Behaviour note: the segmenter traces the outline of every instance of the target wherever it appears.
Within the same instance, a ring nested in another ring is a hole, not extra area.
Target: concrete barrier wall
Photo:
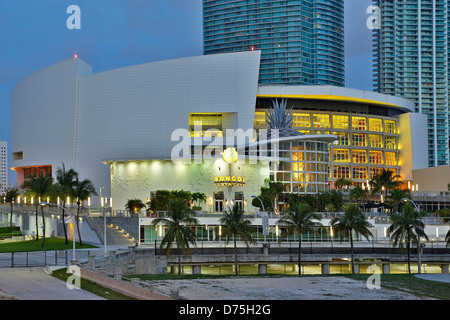
[[[120,276],[113,278],[107,276],[101,273],[90,270],[81,267],[81,277],[88,280],[115,291],[134,298],[141,300],[172,300],[172,298],[158,293],[153,292],[150,288],[145,288],[138,285],[138,284],[125,281],[122,280]]]

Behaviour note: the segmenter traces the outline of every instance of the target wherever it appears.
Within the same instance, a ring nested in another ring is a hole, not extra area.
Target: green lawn
[[[412,293],[419,296],[429,297],[446,300],[450,300],[450,283],[439,282],[420,279],[414,276],[414,274],[381,274],[380,287]],[[367,281],[367,278],[371,275],[363,274],[357,275],[344,275],[347,277],[353,279]]]
[[[105,298],[109,300],[136,300],[136,299],[129,297],[109,289],[101,286],[95,283],[88,280],[82,278],[80,284],[81,289],[88,291],[98,296]],[[52,272],[52,276],[61,280],[66,281],[71,274],[66,272],[66,268],[62,268]]]
[[[9,252],[15,252],[38,251],[43,251],[42,244],[44,239],[40,238],[37,241],[31,240],[16,242],[0,243],[0,253]],[[73,249],[73,242],[69,240],[69,244],[67,246],[65,243],[65,238],[50,237],[45,239],[45,250],[58,250]],[[81,247],[77,241],[76,244],[76,249],[87,248],[98,248],[95,246],[84,243]]]

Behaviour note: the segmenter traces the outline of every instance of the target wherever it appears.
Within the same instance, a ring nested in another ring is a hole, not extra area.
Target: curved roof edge
[[[410,101],[410,100],[380,93],[349,88],[326,85],[313,85],[291,86],[269,85],[258,85],[258,97],[288,98],[301,99],[321,100],[344,101],[358,103],[366,103],[381,106],[400,109],[405,112],[414,112],[414,102]]]

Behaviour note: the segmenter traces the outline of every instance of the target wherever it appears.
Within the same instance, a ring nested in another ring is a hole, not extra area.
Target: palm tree
[[[353,185],[353,181],[351,179],[343,178],[338,178],[340,179],[336,180],[335,185],[336,188],[340,189],[344,187],[348,188],[349,187]]]
[[[411,199],[411,193],[409,189],[405,189],[395,188],[390,191],[389,199],[390,197],[390,204],[399,211],[400,209],[400,203],[403,203],[403,199],[408,198],[406,199]]]
[[[353,233],[360,234],[369,240],[369,237],[373,237],[372,232],[368,229],[373,226],[368,222],[365,216],[359,209],[355,204],[351,204],[345,209],[343,214],[337,217],[333,218],[330,222],[333,229],[340,238],[341,240],[345,238],[349,238],[351,247],[351,261],[352,273],[354,273],[354,258],[353,237]]]
[[[170,255],[171,250],[174,240],[177,246],[178,262],[179,266],[178,271],[178,275],[181,275],[181,251],[186,257],[186,253],[190,255],[190,250],[189,243],[195,244],[195,232],[190,228],[194,225],[199,224],[198,218],[193,217],[194,213],[188,206],[185,199],[174,198],[170,200],[169,203],[168,218],[157,218],[151,223],[154,225],[162,224],[168,227],[167,231],[161,242],[160,248],[167,247],[167,255]]]
[[[271,181],[270,183],[269,181],[269,194],[271,201],[273,204],[273,209],[275,214],[279,214],[278,204],[279,202],[279,197],[283,194],[284,188],[284,186],[282,182],[275,182]]]
[[[191,197],[192,201],[196,202],[197,206],[199,206],[202,202],[206,202],[207,197],[206,196],[204,193],[198,192],[194,192],[196,193],[192,193]]]
[[[388,169],[383,168],[382,172],[374,176],[368,183],[373,187],[372,193],[374,194],[380,192],[383,197],[383,202],[385,201],[388,191],[395,188],[399,187],[400,183],[399,179],[400,177],[399,175],[395,175],[393,171]]]
[[[77,175],[76,176],[72,191],[73,196],[77,198],[77,216],[76,218],[79,241],[80,246],[83,246],[79,225],[79,216],[81,208],[84,207],[84,202],[92,195],[98,195],[93,184],[90,180],[86,179],[80,181]]]
[[[366,189],[364,189],[360,186],[358,185],[354,188],[350,189],[349,194],[349,200],[352,201],[356,202],[361,201],[361,204],[366,200],[369,194],[369,191]]]
[[[299,238],[298,251],[298,268],[299,276],[301,273],[301,257],[302,235],[304,232],[313,231],[317,227],[321,226],[323,225],[319,222],[313,220],[319,220],[321,219],[320,215],[312,212],[312,208],[306,203],[299,202],[290,206],[289,210],[284,212],[284,215],[278,220],[277,224],[287,227],[286,232],[281,235],[279,242],[283,239],[290,235],[298,234]]]
[[[232,208],[228,207],[225,211],[223,217],[219,221],[221,226],[221,230],[222,234],[226,236],[227,243],[229,243],[230,238],[233,237],[234,246],[235,264],[235,275],[238,275],[237,256],[237,237],[239,236],[247,244],[256,242],[251,235],[252,231],[252,220],[245,217],[243,209],[235,203]]]
[[[128,199],[127,203],[125,205],[125,209],[129,210],[130,211],[130,215],[134,213],[138,213],[141,209],[145,207],[145,205],[142,200],[138,199],[134,198],[136,199]]]
[[[403,246],[403,243],[406,243],[407,254],[408,258],[408,267],[409,273],[411,273],[410,262],[410,250],[411,244],[416,244],[419,251],[419,237],[425,237],[428,241],[428,238],[424,231],[425,224],[420,220],[425,214],[417,211],[408,203],[403,208],[403,212],[399,213],[391,213],[390,218],[392,222],[388,229],[389,234],[391,234],[391,238],[393,241],[394,245]]]
[[[12,231],[12,222],[13,210],[13,206],[14,202],[20,194],[19,189],[12,187],[14,188],[9,189],[5,195],[5,201],[10,203],[11,207],[10,216],[10,234]]]
[[[78,173],[73,169],[66,170],[63,162],[62,167],[57,170],[57,175],[56,179],[57,183],[61,186],[63,198],[62,196],[62,207],[65,208],[66,200],[66,196],[73,196],[73,187],[75,183]],[[63,227],[65,238],[65,242],[66,246],[69,243],[68,240],[67,232],[65,223],[63,223]],[[63,208],[62,213],[62,222],[65,218],[65,211]]]
[[[36,222],[35,226],[36,232],[36,241],[39,237],[38,226],[38,208],[40,204],[38,199],[43,198],[48,191],[53,181],[52,176],[44,176],[42,175],[37,178],[33,177],[28,181],[24,183],[24,188],[28,188],[35,193],[36,199]],[[41,206],[42,219],[43,225],[43,240],[42,247],[46,246],[45,245],[45,220],[43,206]]]

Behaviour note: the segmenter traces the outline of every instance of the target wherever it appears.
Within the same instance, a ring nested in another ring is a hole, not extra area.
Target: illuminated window
[[[311,123],[310,114],[304,113],[293,113],[293,127],[311,127]]]
[[[394,152],[385,152],[385,164],[387,165],[396,166],[397,164],[396,157],[396,153]]]
[[[255,129],[257,127],[265,127],[266,125],[266,113],[264,112],[255,112],[254,125]]]
[[[314,131],[314,134],[330,134],[330,132],[328,131]]]
[[[350,171],[350,167],[346,166],[334,166],[333,171],[333,175],[335,179],[344,178],[350,179],[351,177]]]
[[[396,122],[394,121],[389,120],[385,120],[385,132],[387,133],[391,133],[396,134]]]
[[[366,180],[367,178],[367,168],[365,167],[353,167],[353,179],[362,179]]]
[[[355,130],[360,130],[364,131],[367,130],[367,126],[366,119],[365,117],[361,117],[353,116],[352,119],[352,129]]]
[[[390,136],[385,136],[385,148],[390,149],[396,149],[396,137]]]
[[[196,137],[207,136],[212,137],[216,136],[218,137],[222,137],[222,114],[189,114],[189,129],[192,137]]]
[[[369,119],[369,131],[383,132],[383,130],[382,119],[370,118]]]
[[[363,133],[352,133],[352,146],[366,147],[367,145],[367,135]]]
[[[350,145],[350,133],[348,132],[332,132],[334,133],[332,134],[337,136],[337,141],[334,141],[333,144],[339,145],[343,145],[347,146]]]
[[[340,115],[333,115],[333,128],[340,129],[349,129],[349,118],[348,116]]]
[[[375,176],[381,174],[382,170],[382,168],[372,168],[372,166],[369,170],[369,175],[370,175],[369,179],[371,179]]]
[[[313,123],[315,128],[330,128],[330,116],[327,114],[314,114],[313,117]]]
[[[369,134],[369,146],[373,148],[383,148],[383,142],[382,135]]]
[[[372,165],[373,164],[383,165],[383,160],[382,151],[369,151],[369,161]]]
[[[350,162],[350,150],[348,149],[333,149],[333,161],[336,162],[346,162],[346,163]]]
[[[310,130],[297,130],[297,131],[305,134],[308,135],[310,134]]]
[[[364,150],[353,150],[353,163],[368,163],[367,154],[368,153]]]

